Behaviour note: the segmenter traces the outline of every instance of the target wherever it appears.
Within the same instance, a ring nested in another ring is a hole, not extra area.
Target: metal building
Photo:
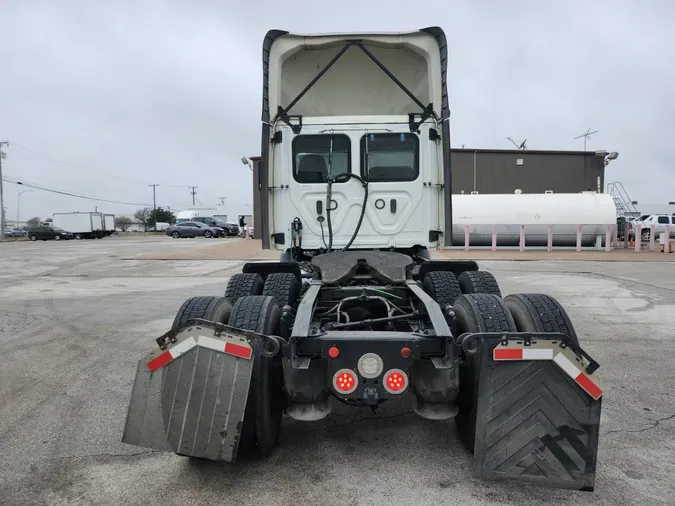
[[[518,188],[524,193],[543,193],[550,190],[556,193],[576,193],[581,191],[596,190],[603,191],[606,152],[508,150],[476,149],[452,149],[451,154],[453,193],[469,193],[473,191],[490,194],[512,193]]]

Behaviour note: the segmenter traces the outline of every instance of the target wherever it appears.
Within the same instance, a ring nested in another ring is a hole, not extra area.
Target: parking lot
[[[268,460],[232,466],[196,462],[170,454],[128,446],[120,442],[136,361],[154,347],[154,338],[166,331],[183,299],[196,295],[223,294],[229,276],[238,271],[246,258],[262,258],[268,255],[251,248],[259,243],[240,239],[182,240],[151,236],[82,241],[0,243],[0,504],[321,504],[340,505],[433,504],[672,504],[675,491],[675,263],[649,262],[483,261],[480,266],[495,273],[504,293],[543,291],[556,296],[569,311],[585,349],[600,363],[605,386],[596,489],[592,494],[476,481],[470,475],[471,457],[459,443],[453,423],[422,420],[412,412],[410,397],[384,404],[377,414],[333,403],[334,413],[324,421],[302,424],[286,418],[280,446]],[[184,258],[203,258],[206,247],[232,252],[228,259],[208,260]]]

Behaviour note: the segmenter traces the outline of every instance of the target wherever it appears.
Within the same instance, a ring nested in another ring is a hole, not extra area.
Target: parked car
[[[219,228],[223,230],[223,236],[231,236],[238,235],[238,226],[232,227],[232,224],[227,223],[215,217],[204,216],[202,217],[195,217],[189,221],[202,223],[210,227]]]
[[[19,228],[9,228],[11,229],[6,229],[5,233],[5,237],[25,237],[27,233],[23,230]]]
[[[33,227],[28,230],[28,236],[31,241],[44,240],[66,240],[73,239],[74,235],[70,232],[57,227],[38,226],[40,227]]]
[[[198,236],[202,236],[206,238],[217,237],[221,237],[224,233],[223,229],[218,227],[211,227],[199,222],[186,222],[175,224],[166,229],[166,234],[176,239],[186,237],[193,238]]]

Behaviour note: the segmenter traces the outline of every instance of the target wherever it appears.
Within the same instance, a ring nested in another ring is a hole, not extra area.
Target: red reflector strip
[[[523,360],[523,350],[519,348],[514,349],[512,348],[495,348],[493,352],[493,360]]]
[[[159,369],[173,360],[173,358],[170,352],[166,351],[161,354],[148,362],[147,361],[147,366],[150,372],[153,372]]]
[[[224,352],[241,358],[250,359],[252,355],[252,349],[248,347],[243,346],[229,342],[226,342],[225,345]]]
[[[595,384],[583,373],[579,373],[575,379],[576,383],[580,385],[593,399],[598,400],[602,395],[602,390]]]

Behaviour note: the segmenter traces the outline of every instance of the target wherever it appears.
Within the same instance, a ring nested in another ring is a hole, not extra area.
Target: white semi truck
[[[304,35],[275,30],[268,33],[263,44],[262,156],[258,184],[262,202],[260,233],[263,248],[278,250],[282,261],[250,262],[230,278],[223,297],[190,297],[179,309],[171,329],[153,341],[160,347],[139,361],[122,441],[212,461],[233,462],[243,455],[264,458],[273,452],[279,440],[284,413],[300,425],[330,416],[334,403],[373,410],[397,398],[411,403],[414,413],[439,425],[437,433],[457,432],[471,458],[474,477],[589,491],[594,487],[602,395],[597,363],[582,348],[566,310],[550,295],[535,293],[502,295],[495,278],[472,261],[432,259],[431,250],[451,243],[453,229],[448,98],[446,80],[449,61],[445,34],[437,26],[408,33]],[[406,441],[406,428],[401,428],[399,440]]]
[[[53,221],[53,226],[73,233],[76,239],[88,239],[101,238],[105,235],[104,220],[104,214],[96,212],[73,212],[71,213],[55,213],[52,215]]]

